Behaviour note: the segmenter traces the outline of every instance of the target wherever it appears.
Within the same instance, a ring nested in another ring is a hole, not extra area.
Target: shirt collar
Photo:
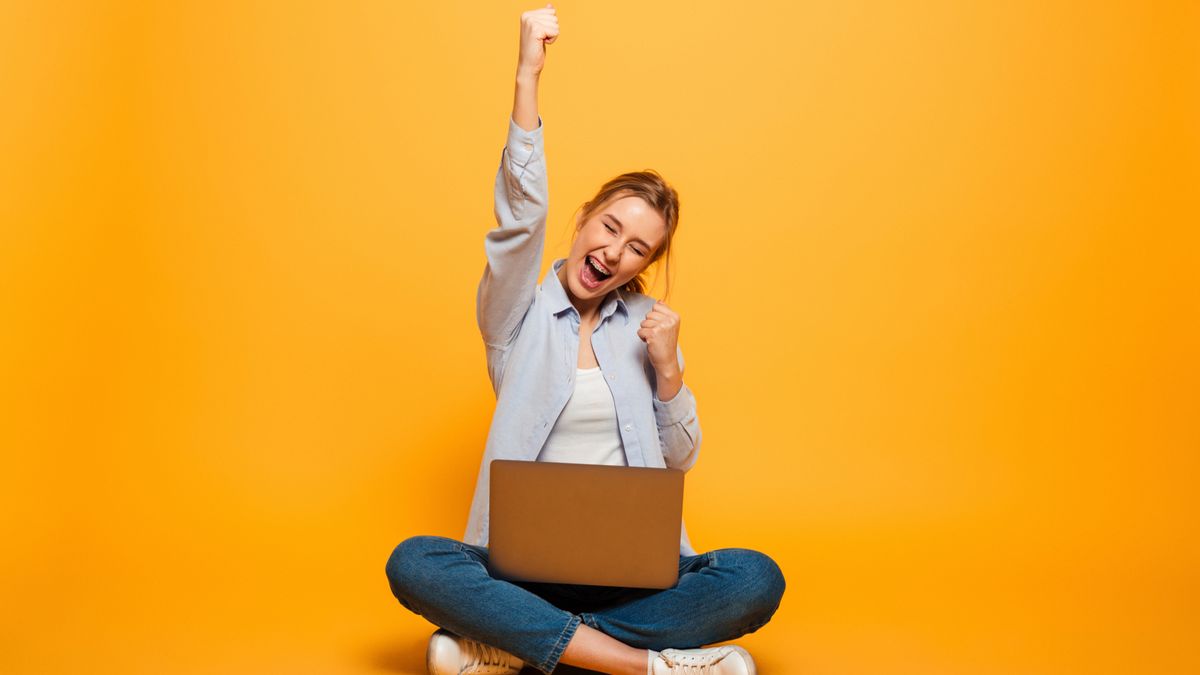
[[[542,281],[542,287],[548,295],[551,312],[557,315],[574,308],[562,285],[557,276],[557,271],[566,262],[566,258],[561,258],[554,261]],[[627,305],[620,288],[615,288],[607,294],[600,307],[600,320],[602,321],[620,309],[626,325],[629,321]]]

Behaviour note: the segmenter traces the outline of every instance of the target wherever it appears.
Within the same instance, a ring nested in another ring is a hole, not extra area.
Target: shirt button
[[[632,429],[632,425],[628,424],[626,424],[625,427],[626,431],[630,431]]]

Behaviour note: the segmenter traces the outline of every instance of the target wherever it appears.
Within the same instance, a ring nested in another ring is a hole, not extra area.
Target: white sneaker
[[[522,660],[511,654],[492,646],[450,632],[440,628],[431,635],[427,651],[427,670],[430,675],[517,675],[524,665]]]
[[[748,651],[737,645],[725,645],[717,647],[702,649],[665,649],[652,657],[647,675],[756,675],[756,668],[753,660]]]

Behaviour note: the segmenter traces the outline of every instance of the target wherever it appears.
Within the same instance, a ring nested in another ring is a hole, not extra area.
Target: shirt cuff
[[[519,126],[510,115],[507,139],[507,147],[511,158],[518,166],[524,166],[533,155],[543,153],[543,129],[542,118],[538,115],[538,126],[532,131],[528,131]]]
[[[682,422],[694,407],[694,398],[685,381],[673,398],[665,402],[659,399],[656,391],[653,396],[653,404],[657,425],[663,427]]]

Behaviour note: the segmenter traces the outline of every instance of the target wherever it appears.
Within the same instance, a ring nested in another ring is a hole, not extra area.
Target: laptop
[[[520,581],[662,589],[674,587],[678,581],[684,472],[678,469],[496,459],[490,463],[489,572],[494,578]]]

